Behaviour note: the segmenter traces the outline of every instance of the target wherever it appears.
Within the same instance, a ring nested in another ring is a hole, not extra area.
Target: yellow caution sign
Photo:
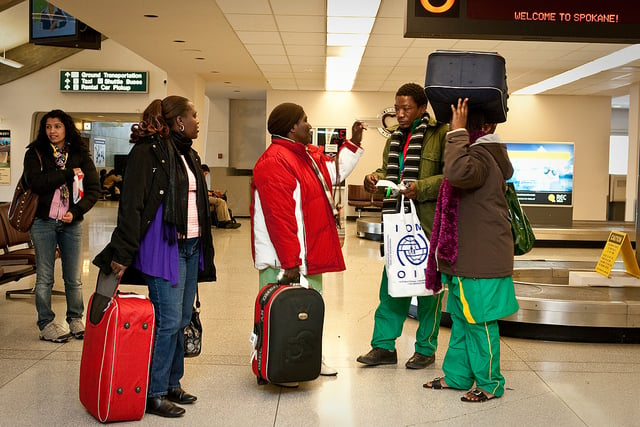
[[[625,232],[611,231],[606,244],[602,252],[595,269],[596,272],[606,277],[609,277],[614,264],[617,259],[621,251],[625,267],[625,271],[636,278],[640,278],[640,268],[637,261],[629,238]]]

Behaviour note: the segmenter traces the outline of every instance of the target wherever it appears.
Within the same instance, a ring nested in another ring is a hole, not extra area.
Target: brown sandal
[[[494,395],[489,397],[485,392],[478,388],[474,388],[461,397],[461,401],[466,402],[476,402],[480,403],[488,401],[498,397]],[[467,395],[475,396],[475,398],[468,398]]]
[[[448,389],[452,387],[442,385],[442,381],[445,377],[437,377],[430,381],[430,386],[428,381],[428,383],[424,383],[423,386],[425,388],[436,389],[434,390]]]

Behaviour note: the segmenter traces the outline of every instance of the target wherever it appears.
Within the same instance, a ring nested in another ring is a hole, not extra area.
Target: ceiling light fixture
[[[3,55],[0,59],[0,63],[15,68],[21,68],[24,66],[23,64],[13,60],[9,59],[6,58],[6,50],[3,50]]]
[[[533,95],[542,93],[547,91],[605,71],[623,66],[640,58],[640,44],[636,44],[625,48],[575,68],[514,92],[515,95]]]
[[[327,25],[325,87],[326,91],[348,91],[352,89],[355,78],[380,6],[380,0],[359,0],[347,2],[340,0],[327,0]]]

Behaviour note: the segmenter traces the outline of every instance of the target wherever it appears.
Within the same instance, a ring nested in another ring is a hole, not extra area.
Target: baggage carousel
[[[628,234],[631,242],[635,242],[636,233],[634,224],[630,222],[592,221],[574,221],[570,227],[533,227],[534,232],[537,241],[542,242],[549,246],[558,246],[570,242],[583,242],[581,243],[593,242],[603,246],[607,239],[611,231],[620,231]],[[382,235],[381,216],[377,216],[361,217],[356,219],[356,233],[358,237],[365,238],[370,240],[381,241]]]
[[[516,258],[514,265],[514,283],[520,308],[517,313],[499,321],[501,335],[533,339],[561,341],[629,343],[640,343],[640,286],[614,287],[596,286],[569,286],[569,272],[583,272],[594,271],[597,260],[585,261],[520,260]],[[583,221],[575,222],[571,228],[534,228],[538,244],[554,247],[573,247],[577,244],[594,244],[602,248],[611,230],[626,232],[635,243],[634,223],[620,223]],[[382,238],[379,218],[371,217],[357,219],[357,236],[378,241]],[[446,309],[446,295],[441,325],[448,327],[452,324]],[[613,271],[624,271],[623,261],[616,261]],[[415,299],[411,307],[410,316],[416,318]]]

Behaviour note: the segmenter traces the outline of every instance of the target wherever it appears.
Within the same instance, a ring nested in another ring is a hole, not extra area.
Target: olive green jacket
[[[418,216],[427,235],[430,238],[435,212],[435,208],[440,186],[443,179],[444,156],[444,151],[446,143],[446,134],[449,129],[448,124],[436,122],[435,118],[430,118],[427,130],[423,142],[423,146],[419,170],[419,177],[416,182],[418,194],[417,198],[414,202]],[[380,179],[386,179],[388,159],[391,137],[386,142],[382,157],[383,159],[382,167],[373,172]],[[393,132],[397,129],[397,127],[388,130]]]

